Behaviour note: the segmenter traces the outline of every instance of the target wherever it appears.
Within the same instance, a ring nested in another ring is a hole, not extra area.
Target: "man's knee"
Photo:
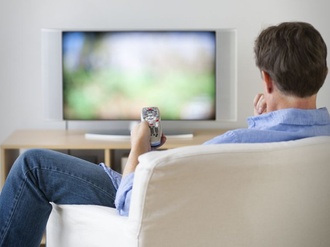
[[[33,169],[37,167],[42,163],[41,160],[48,156],[49,150],[41,149],[31,149],[24,151],[16,160],[12,169],[22,169],[24,173],[25,172],[28,170],[29,170]]]

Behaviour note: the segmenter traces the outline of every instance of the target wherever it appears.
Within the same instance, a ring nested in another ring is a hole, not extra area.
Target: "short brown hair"
[[[268,73],[281,92],[286,94],[304,98],[316,94],[322,86],[327,75],[327,47],[320,33],[310,24],[302,22],[286,22],[276,26],[271,26],[262,31],[256,40],[254,49],[256,61],[256,65],[262,70]]]

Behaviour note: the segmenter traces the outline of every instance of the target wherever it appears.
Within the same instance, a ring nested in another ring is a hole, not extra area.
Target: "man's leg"
[[[13,246],[17,247],[22,246],[39,246],[46,224],[52,208],[49,202],[53,202],[59,204],[90,204],[114,207],[114,203],[116,191],[110,179],[104,171],[102,167],[77,158],[60,153],[48,150],[28,150],[19,157],[15,162],[7,178],[0,196],[0,246]]]

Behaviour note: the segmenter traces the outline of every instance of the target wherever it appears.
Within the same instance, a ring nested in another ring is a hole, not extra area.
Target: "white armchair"
[[[186,247],[224,246],[283,247],[330,247],[330,137],[315,137],[300,140],[275,143],[253,144],[227,144],[203,146],[193,146],[149,153],[141,156],[139,165],[136,172],[129,218],[119,216],[115,209],[89,205],[54,205],[47,227],[47,247],[96,247],[101,246],[138,247]]]

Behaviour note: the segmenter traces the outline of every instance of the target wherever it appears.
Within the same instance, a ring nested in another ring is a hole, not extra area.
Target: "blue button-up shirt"
[[[229,131],[206,142],[203,144],[239,143],[253,143],[274,142],[294,140],[315,136],[330,136],[330,118],[328,110],[324,107],[319,109],[304,110],[300,109],[284,109],[248,118],[248,128]],[[120,174],[117,173],[101,164],[115,185],[116,189],[118,186],[115,203],[120,215],[128,216],[134,177],[134,173],[129,174],[122,179]]]

